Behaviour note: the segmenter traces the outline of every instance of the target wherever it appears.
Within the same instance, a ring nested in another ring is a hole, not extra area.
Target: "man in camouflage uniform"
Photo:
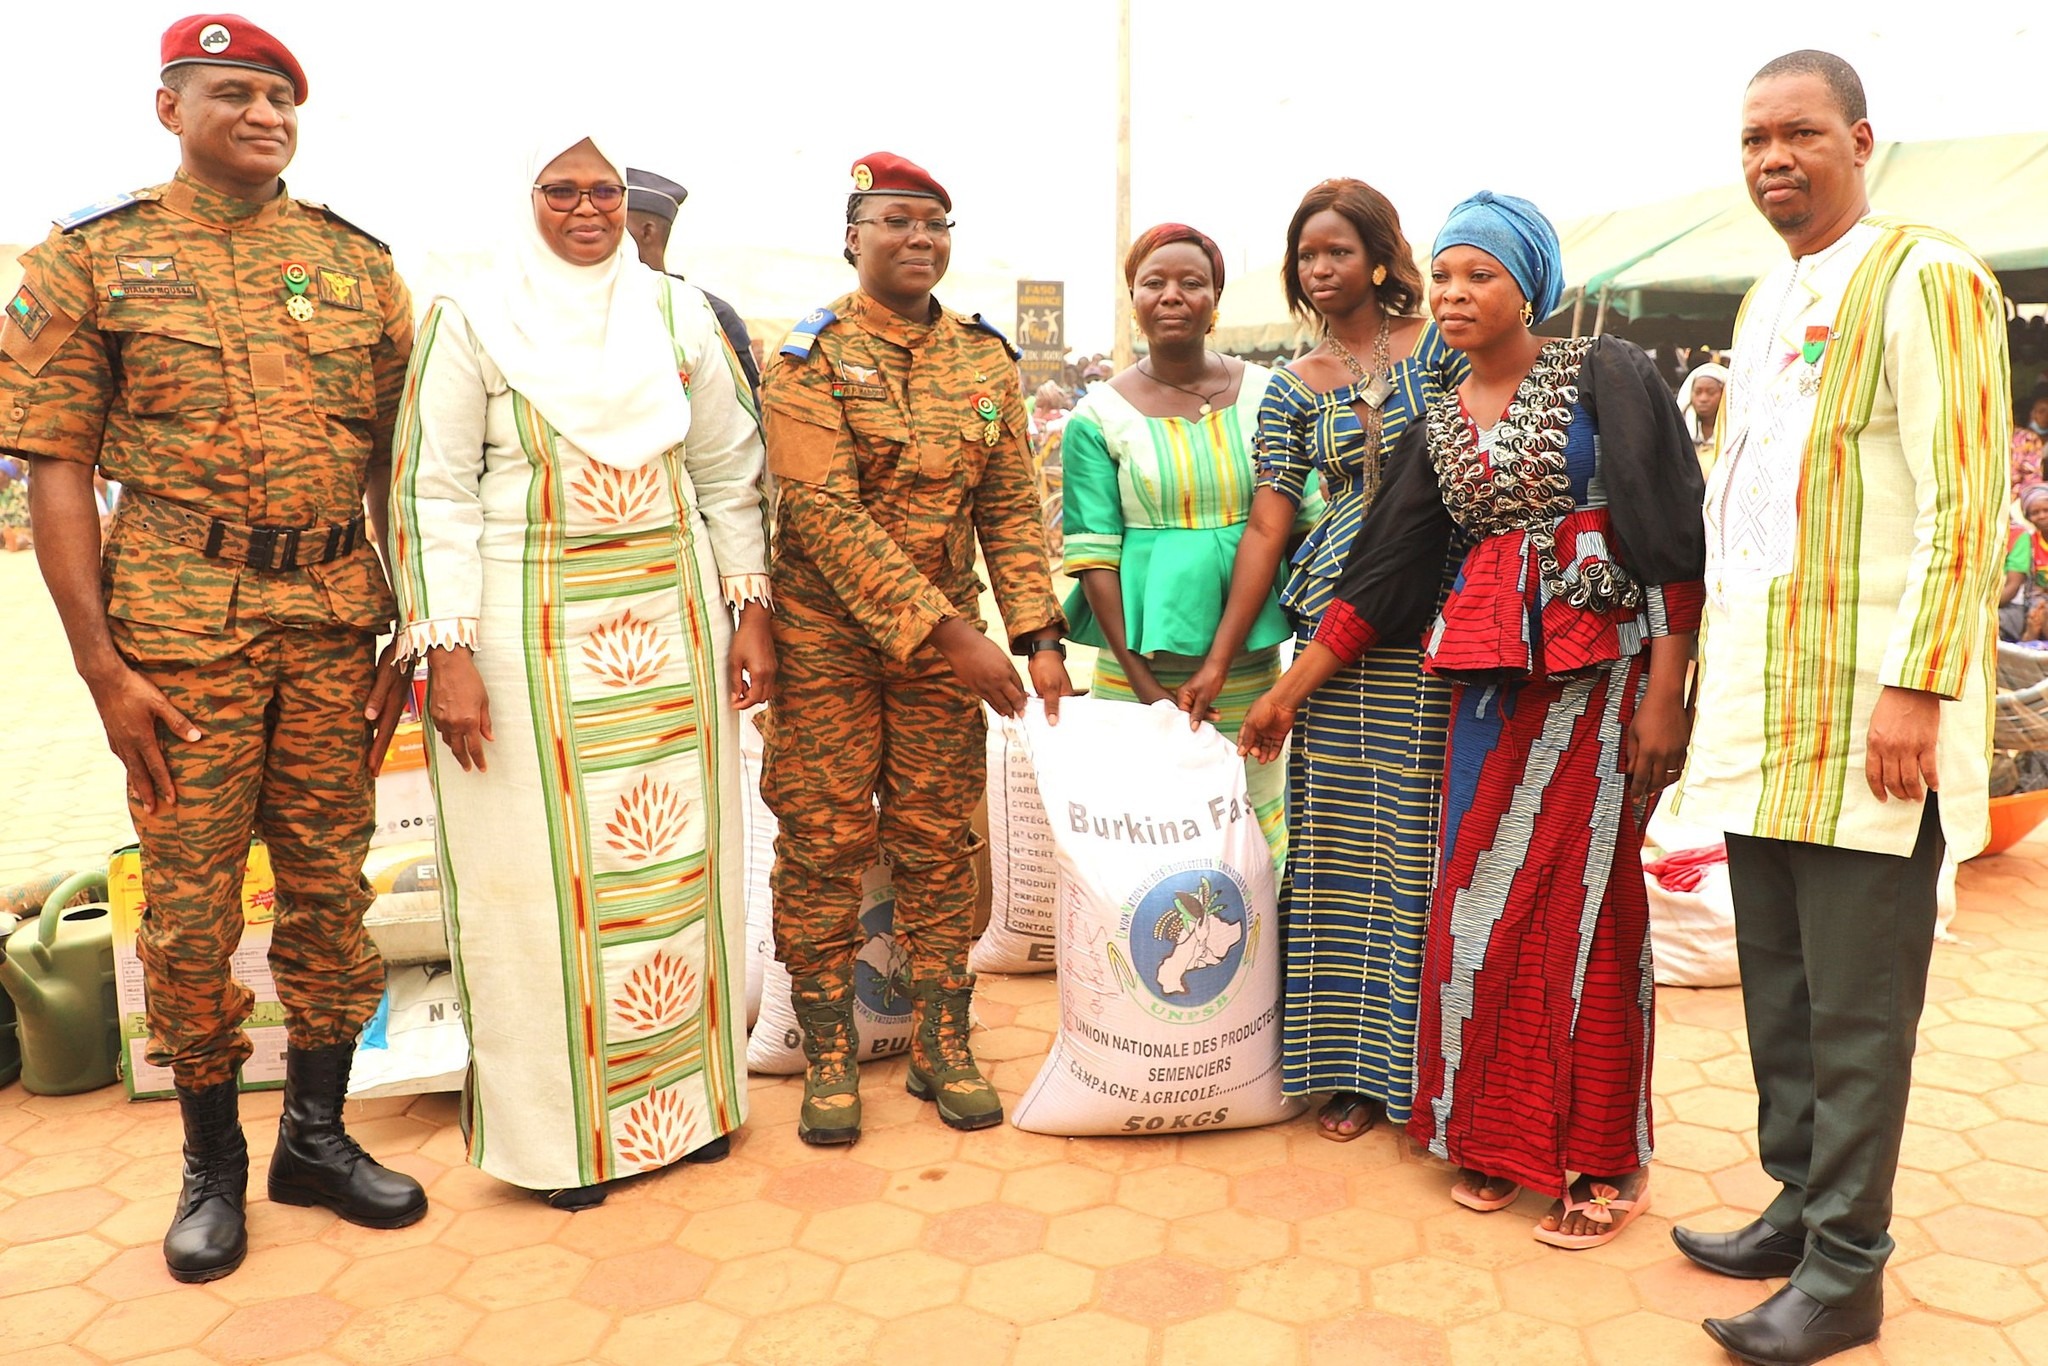
[[[288,1020],[287,1092],[268,1188],[273,1201],[328,1207],[354,1222],[389,1228],[417,1221],[427,1206],[419,1184],[368,1159],[339,1120],[355,1038],[382,994],[382,965],[361,924],[372,896],[361,871],[373,823],[371,716],[383,743],[396,716],[398,674],[374,660],[374,638],[394,608],[370,540],[380,534],[391,428],[411,343],[411,303],[385,248],[319,205],[288,198],[279,176],[292,154],[306,77],[281,42],[235,15],[199,15],[165,32],[157,118],[181,143],[175,179],[73,214],[22,259],[24,278],[0,325],[0,451],[32,458],[31,505],[42,569],[114,750],[124,761],[148,904],[138,939],[149,1001],[150,1061],[172,1068],[185,1127],[185,1186],[163,1250],[175,1278],[200,1282],[229,1274],[243,1260],[247,1147],[238,1121],[236,1072],[252,1048],[240,1025],[253,1001],[229,970],[242,925],[239,890],[252,833],[268,841],[278,894],[270,962]],[[91,483],[95,466],[127,487],[102,557]],[[378,517],[365,529],[366,487]]]
[[[808,1063],[799,1135],[810,1144],[852,1143],[860,1131],[852,989],[862,874],[880,851],[893,868],[895,933],[909,960],[917,1015],[908,1086],[954,1128],[975,1129],[1001,1122],[1001,1100],[976,1068],[966,1037],[973,977],[966,966],[975,896],[971,815],[985,785],[985,735],[979,700],[1015,716],[1027,700],[1010,658],[983,633],[973,555],[977,535],[1013,650],[1027,656],[1033,687],[1052,709],[1071,689],[1063,663],[1063,618],[1050,584],[1014,350],[984,320],[943,310],[931,295],[950,258],[950,197],[926,172],[902,158],[879,152],[854,165],[845,242],[861,287],[804,319],[771,362],[762,386],[766,443],[780,498],[772,571],[780,677],[764,762],[763,796],[781,823],[772,882],[777,953],[790,972]]]

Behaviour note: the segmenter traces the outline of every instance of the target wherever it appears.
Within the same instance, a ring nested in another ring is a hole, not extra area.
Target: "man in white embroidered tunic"
[[[1675,809],[1687,822],[1725,829],[1758,1106],[1760,1160],[1782,1189],[1759,1220],[1729,1234],[1674,1229],[1676,1243],[1696,1263],[1731,1277],[1791,1279],[1754,1310],[1704,1327],[1739,1359],[1773,1363],[1809,1363],[1875,1338],[1883,1317],[1882,1268],[1894,1245],[1887,1226],[1936,915],[1936,878],[1944,846],[1966,858],[1986,843],[1990,706],[2008,386],[2003,301],[1992,276],[1962,243],[1933,229],[1871,216],[1862,175],[1874,144],[1857,73],[1835,56],[1802,50],[1769,62],[1750,83],[1743,105],[1743,167],[1752,198],[1794,258],[1753,287],[1738,320],[1721,455],[1707,489],[1707,602],[1694,744]]]

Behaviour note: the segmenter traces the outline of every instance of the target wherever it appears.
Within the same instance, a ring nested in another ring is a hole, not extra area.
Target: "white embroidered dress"
[[[631,470],[591,460],[506,382],[451,300],[438,300],[420,327],[396,442],[391,524],[406,650],[468,643],[487,688],[495,739],[484,748],[488,770],[465,772],[433,745],[445,908],[474,1062],[463,1114],[473,1164],[532,1190],[585,1185],[663,1166],[740,1125],[745,1115],[742,873],[737,732],[726,680],[733,603],[766,597],[762,446],[745,384],[702,292],[664,277],[661,297],[691,408],[686,440],[663,456]]]

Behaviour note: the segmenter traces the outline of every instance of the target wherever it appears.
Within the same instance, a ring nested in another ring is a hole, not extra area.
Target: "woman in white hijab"
[[[1704,472],[1711,467],[1716,447],[1718,419],[1729,375],[1727,368],[1717,363],[1709,362],[1694,368],[1683,382],[1676,397],[1685,424]]]
[[[762,447],[746,384],[703,293],[642,266],[625,242],[624,164],[614,148],[571,128],[539,140],[509,201],[513,219],[501,248],[432,301],[417,335],[393,453],[392,558],[403,619],[401,651],[427,660],[444,905],[473,1062],[462,1115],[472,1164],[568,1209],[601,1203],[607,1182],[681,1161],[717,1161],[745,1114],[742,888],[737,710],[768,699],[776,666],[768,623]]]

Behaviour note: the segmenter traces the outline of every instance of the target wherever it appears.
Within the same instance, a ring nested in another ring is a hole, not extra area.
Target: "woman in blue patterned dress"
[[[1418,648],[1376,650],[1323,685],[1300,710],[1288,784],[1289,864],[1285,904],[1287,974],[1283,1007],[1283,1085],[1290,1094],[1331,1093],[1318,1118],[1323,1136],[1345,1142],[1370,1129],[1380,1111],[1400,1125],[1411,1105],[1419,973],[1434,861],[1449,697],[1448,686],[1422,673]],[[1312,187],[1290,220],[1283,283],[1289,303],[1303,317],[1319,317],[1325,338],[1314,350],[1275,373],[1260,414],[1260,485],[1235,563],[1230,600],[1207,664],[1182,690],[1181,705],[1199,716],[1275,577],[1310,476],[1319,477],[1328,508],[1298,552],[1281,598],[1303,643],[1311,639],[1377,490],[1387,453],[1447,376],[1455,383],[1465,364],[1416,313],[1421,279],[1392,204],[1357,179],[1331,179]]]

